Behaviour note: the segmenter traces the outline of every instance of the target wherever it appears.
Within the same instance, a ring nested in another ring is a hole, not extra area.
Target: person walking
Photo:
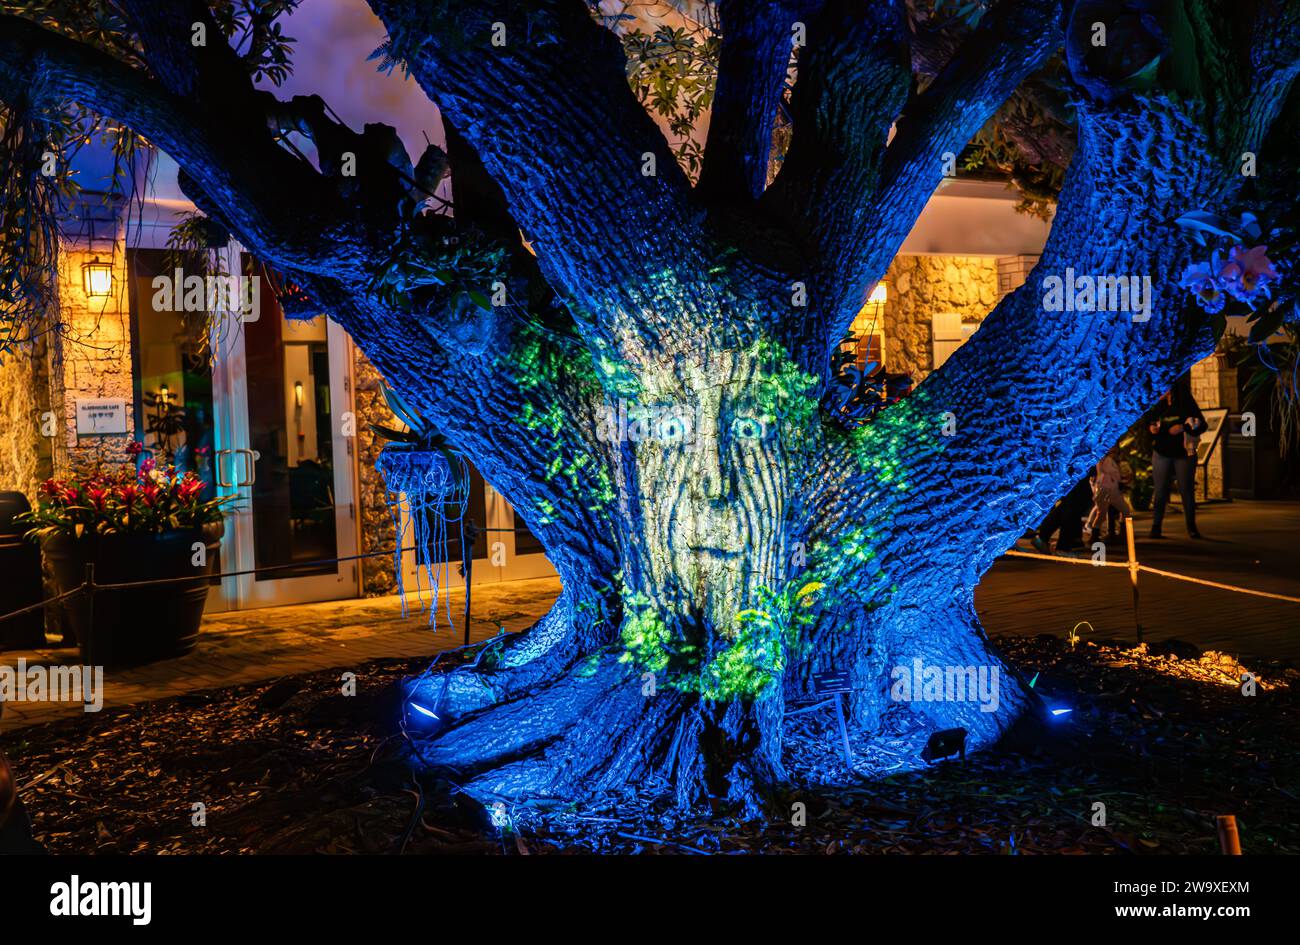
[[[1156,404],[1147,414],[1148,428],[1153,437],[1152,471],[1154,491],[1152,527],[1149,538],[1162,539],[1162,524],[1172,485],[1177,481],[1188,536],[1193,539],[1202,539],[1196,524],[1195,490],[1196,454],[1199,437],[1206,427],[1204,415],[1192,396],[1188,380],[1182,377]]]
[[[1096,544],[1099,540],[1100,529],[1103,524],[1107,525],[1106,542],[1117,539],[1116,520],[1129,518],[1131,510],[1122,492],[1122,473],[1118,447],[1113,447],[1097,462],[1093,497],[1094,505],[1086,526],[1090,533],[1089,544]]]
[[[1055,553],[1065,556],[1074,556],[1082,547],[1083,519],[1093,501],[1091,477],[1095,474],[1095,467],[1075,485],[1046,516],[1032,541],[1033,546],[1040,552],[1046,554],[1050,553],[1051,534],[1060,530]]]

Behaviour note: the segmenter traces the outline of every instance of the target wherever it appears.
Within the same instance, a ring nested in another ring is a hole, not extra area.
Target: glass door
[[[237,571],[258,571],[233,578],[229,594],[239,608],[338,599],[358,593],[358,562],[333,560],[354,555],[357,547],[352,431],[343,427],[351,392],[351,343],[340,327],[323,315],[309,321],[286,319],[266,278],[261,278],[259,316],[241,319],[226,348],[231,430],[219,468],[224,474],[221,485],[239,497],[230,520]],[[245,272],[252,264],[245,258]]]
[[[176,268],[201,273],[208,263],[195,254],[177,254],[158,249],[137,249],[128,254],[136,437],[146,451],[142,456],[160,465],[174,464],[180,472],[193,471],[206,483],[202,497],[233,496],[235,491],[224,486],[224,466],[231,426],[228,367],[229,333],[208,312],[187,310],[176,302],[173,294],[155,289],[156,277],[174,278]],[[214,574],[233,569],[236,558],[230,516],[212,568]],[[225,610],[235,606],[232,583],[213,578],[207,609]]]
[[[352,431],[343,425],[351,398],[351,348],[346,333],[323,315],[310,322],[287,320],[263,277],[257,316],[184,310],[152,287],[155,276],[174,276],[177,265],[203,271],[204,260],[144,248],[131,253],[131,299],[137,435],[158,464],[174,463],[179,470],[194,470],[205,482],[205,494],[232,497],[214,571],[233,575],[213,582],[208,608],[212,611],[354,597],[359,587],[356,561],[336,562],[357,552]],[[225,273],[243,257],[234,244],[218,253]]]

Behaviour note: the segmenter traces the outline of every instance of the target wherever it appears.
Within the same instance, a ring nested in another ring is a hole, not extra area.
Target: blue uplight
[[[439,718],[436,713],[426,707],[414,702],[409,702],[408,705],[418,712],[433,719],[438,720]]]

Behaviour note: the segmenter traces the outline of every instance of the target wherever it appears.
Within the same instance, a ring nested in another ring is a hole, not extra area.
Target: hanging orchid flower
[[[1224,269],[1219,264],[1217,251],[1209,262],[1190,264],[1184,271],[1179,282],[1181,287],[1190,289],[1194,292],[1201,307],[1210,314],[1222,311],[1226,302],[1221,278]]]
[[[1257,292],[1262,290],[1266,295],[1268,283],[1278,281],[1278,275],[1266,254],[1268,246],[1259,246],[1248,249],[1241,246],[1236,246],[1230,250],[1230,266],[1236,266],[1240,272],[1234,285],[1237,290],[1233,292],[1234,284],[1228,287],[1233,296],[1242,301],[1253,301]]]

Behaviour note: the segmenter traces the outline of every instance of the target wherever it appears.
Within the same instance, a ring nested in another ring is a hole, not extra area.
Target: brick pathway
[[[200,690],[254,682],[330,668],[343,672],[380,657],[416,657],[463,644],[463,590],[453,590],[450,596],[457,629],[448,629],[445,609],[440,614],[436,633],[429,628],[427,611],[402,618],[400,599],[394,596],[232,612],[206,616],[196,650],[182,657],[134,668],[105,671],[104,706],[120,706]],[[547,609],[560,589],[554,578],[475,586],[472,601],[473,641],[492,636],[503,626],[508,633],[524,629]],[[6,704],[0,724],[0,732],[82,713],[81,704],[30,702]],[[14,665],[20,657],[32,664],[76,665],[79,659],[77,649],[50,649],[0,652],[0,661]]]
[[[463,591],[451,592],[458,629],[449,631],[444,615],[436,633],[429,630],[425,613],[402,618],[397,597],[335,602],[217,614],[206,617],[198,648],[186,657],[105,674],[105,705],[118,706],[195,691],[332,668],[342,672],[374,658],[420,656],[461,644]],[[1181,518],[1168,522],[1165,542],[1139,541],[1138,560],[1162,569],[1300,597],[1300,503],[1236,503],[1205,506],[1200,515],[1201,530],[1213,540],[1195,543],[1182,538]],[[990,635],[1049,633],[1064,636],[1078,620],[1090,620],[1098,635],[1132,639],[1134,630],[1127,571],[1006,558],[998,562],[976,591],[977,609]],[[1300,663],[1300,605],[1254,598],[1145,575],[1141,578],[1143,623],[1149,640],[1175,637],[1236,655],[1280,658]],[[474,640],[484,639],[503,627],[509,632],[522,630],[547,610],[560,587],[554,578],[475,587],[473,598]],[[6,705],[0,732],[81,713],[81,706],[64,703],[20,703]],[[0,662],[76,664],[77,652],[70,649],[0,652]],[[1117,560],[1124,559],[1123,545],[1110,550]],[[1148,523],[1140,517],[1137,535],[1145,535]]]

